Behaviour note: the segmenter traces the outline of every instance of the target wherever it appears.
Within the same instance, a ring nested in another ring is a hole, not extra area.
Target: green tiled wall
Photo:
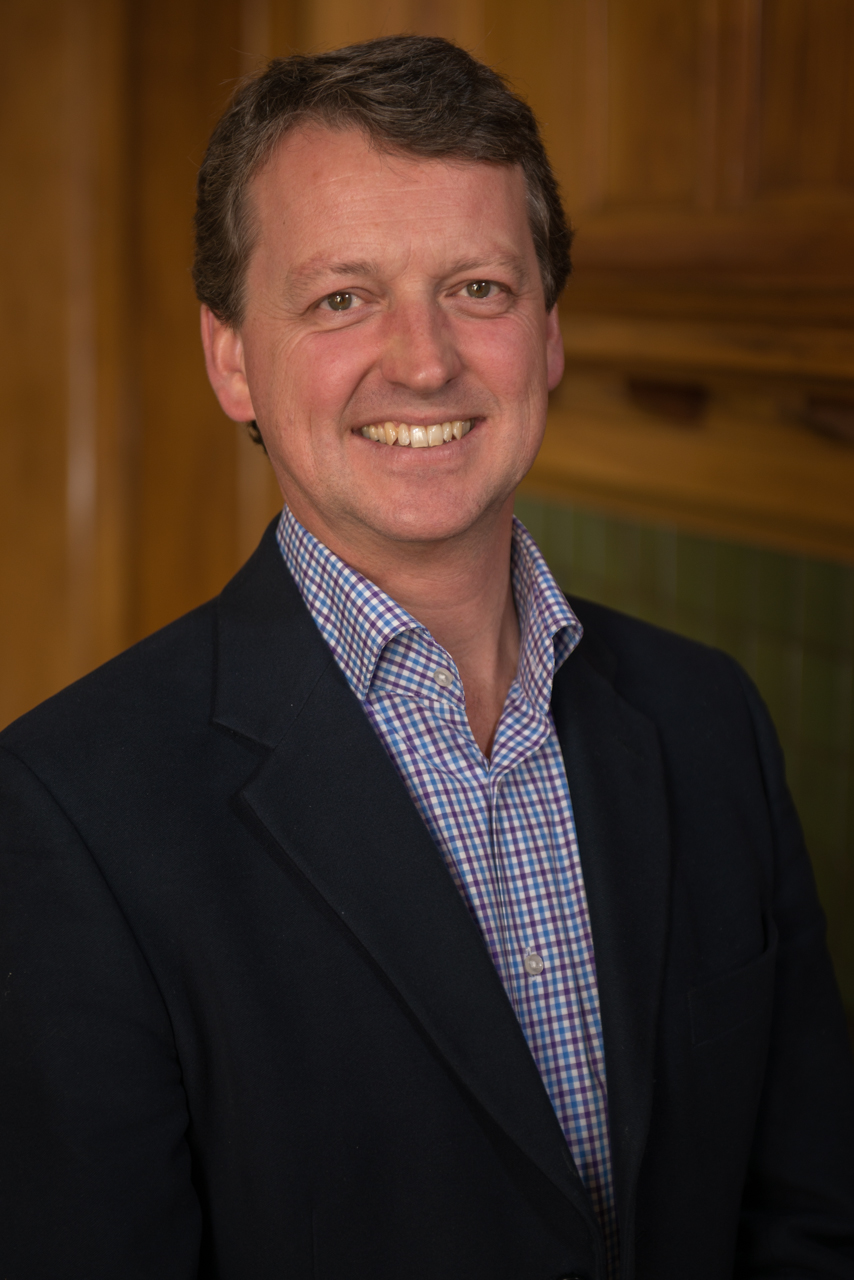
[[[854,1016],[854,610],[854,568],[694,536],[668,528],[645,527],[575,508],[569,508],[524,497],[517,501],[517,513],[535,537],[563,588],[726,650],[741,662],[756,682],[771,711],[784,748],[789,780],[802,820],[828,922],[830,945],[848,1011]]]

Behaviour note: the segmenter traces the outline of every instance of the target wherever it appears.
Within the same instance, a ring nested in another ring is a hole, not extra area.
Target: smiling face
[[[245,315],[237,332],[202,314],[208,373],[225,412],[238,421],[256,419],[286,501],[302,524],[347,559],[349,550],[392,551],[403,543],[433,543],[454,538],[508,516],[514,489],[533,462],[544,431],[547,393],[562,376],[563,357],[556,312],[546,313],[538,263],[528,222],[524,181],[520,169],[380,153],[355,129],[333,130],[312,124],[290,132],[251,185],[258,234],[246,276]],[[387,424],[377,441],[366,429]]]

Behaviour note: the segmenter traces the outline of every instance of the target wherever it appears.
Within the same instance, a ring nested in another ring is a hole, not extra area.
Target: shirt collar
[[[428,630],[372,582],[351,568],[306,530],[285,505],[277,529],[278,544],[288,568],[314,620],[356,696],[366,701],[380,656],[391,640],[405,632],[419,632],[429,638]],[[548,709],[553,676],[581,639],[582,628],[532,538],[520,521],[514,517],[511,550],[511,577],[521,633],[520,658],[517,678],[522,692],[534,707]]]
[[[303,527],[285,505],[277,529],[277,541],[288,568],[314,620],[352,689],[363,703],[366,699],[377,663],[384,648],[394,637],[408,631],[427,631],[424,627],[382,590],[345,563]]]
[[[555,673],[577,645],[583,634],[582,626],[554,578],[534,540],[522,523],[514,516],[511,549],[511,576],[521,636],[519,665],[517,676],[522,692],[533,706],[542,709],[550,704],[552,682]]]

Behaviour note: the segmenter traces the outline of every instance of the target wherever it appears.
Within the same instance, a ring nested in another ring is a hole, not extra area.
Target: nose
[[[439,306],[427,300],[399,302],[387,315],[387,330],[381,358],[381,370],[386,381],[422,395],[430,395],[442,389],[461,372],[462,364],[451,325]]]

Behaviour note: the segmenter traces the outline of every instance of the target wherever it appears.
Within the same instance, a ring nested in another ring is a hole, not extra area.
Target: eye
[[[324,303],[333,311],[342,312],[352,309],[354,305],[358,305],[358,300],[355,295],[348,291],[339,291],[329,295],[324,299]]]
[[[489,281],[472,281],[467,284],[464,289],[465,293],[470,297],[476,299],[483,299],[488,298],[495,287],[493,283]]]

